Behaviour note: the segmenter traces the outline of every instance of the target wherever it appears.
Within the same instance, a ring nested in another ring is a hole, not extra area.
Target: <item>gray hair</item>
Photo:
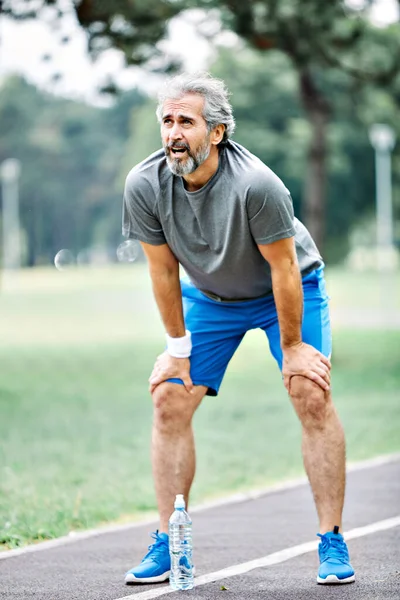
[[[227,141],[233,134],[235,127],[235,121],[233,115],[232,107],[228,99],[229,92],[224,82],[220,79],[214,78],[208,73],[184,73],[169,79],[159,93],[156,114],[158,120],[161,124],[163,107],[166,100],[171,99],[179,99],[188,94],[198,94],[204,98],[204,102],[203,117],[207,123],[207,127],[209,132],[218,125],[223,124],[225,128],[224,134],[222,142]]]

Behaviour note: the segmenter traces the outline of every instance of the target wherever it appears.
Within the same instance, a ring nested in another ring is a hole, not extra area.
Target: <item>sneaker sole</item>
[[[342,579],[339,579],[337,576],[332,574],[333,575],[329,575],[325,578],[317,577],[317,583],[320,584],[336,585],[351,583],[355,581],[355,577],[354,573],[352,576]]]
[[[166,581],[170,575],[170,571],[168,571],[159,576],[144,578],[139,578],[135,577],[132,573],[128,573],[125,577],[125,583],[149,583],[147,584],[156,583],[160,583]],[[196,571],[195,566],[193,569],[193,574],[195,577]]]
[[[158,583],[163,582],[169,579],[170,571],[168,571],[158,576],[143,578],[137,577],[131,573],[128,573],[125,577],[125,583]]]

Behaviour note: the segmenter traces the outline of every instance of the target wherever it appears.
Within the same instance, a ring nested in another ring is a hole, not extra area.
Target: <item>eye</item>
[[[184,119],[183,122],[185,124],[190,124],[188,125],[192,124],[192,121],[189,119]]]
[[[163,120],[163,124],[166,125],[170,124],[173,121],[169,118],[167,118]]]

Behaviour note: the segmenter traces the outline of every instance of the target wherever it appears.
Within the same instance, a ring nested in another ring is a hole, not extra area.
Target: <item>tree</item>
[[[88,33],[88,49],[94,57],[109,47],[117,47],[125,53],[127,64],[145,64],[160,69],[168,70],[173,66],[170,61],[163,60],[156,43],[165,36],[167,20],[191,8],[204,9],[205,17],[202,29],[213,38],[219,31],[214,26],[211,36],[209,28],[210,19],[221,24],[219,28],[231,30],[252,47],[263,53],[276,49],[288,56],[296,71],[301,104],[311,126],[311,135],[307,153],[308,163],[304,181],[305,221],[318,245],[322,247],[324,236],[327,158],[328,151],[327,128],[332,112],[331,100],[324,90],[324,76],[327,71],[338,70],[347,74],[350,82],[365,83],[387,87],[393,85],[398,91],[400,63],[399,23],[392,27],[389,35],[372,27],[365,15],[373,0],[365,0],[363,10],[352,9],[344,0],[331,0],[322,6],[319,0],[211,0],[83,0],[75,2],[74,7],[78,21]],[[39,16],[44,6],[54,7],[59,18],[63,17],[60,0],[36,0],[34,9],[30,9],[31,3],[20,0],[5,0],[4,10],[13,17]]]
[[[328,149],[327,138],[327,126],[331,118],[333,107],[328,94],[324,93],[324,80],[327,71],[339,70],[348,75],[349,88],[352,80],[389,86],[400,72],[400,45],[391,38],[386,38],[382,53],[382,37],[359,12],[351,11],[343,0],[332,0],[321,8],[319,0],[271,0],[243,2],[239,0],[222,0],[215,3],[222,7],[223,22],[253,47],[263,52],[279,50],[289,58],[297,73],[299,95],[303,109],[309,121],[311,134],[307,151],[308,165],[306,170],[303,196],[305,206],[304,219],[319,247],[323,247],[326,206],[326,182]]]
[[[121,240],[120,225],[121,198],[124,180],[130,168],[160,146],[160,131],[155,116],[155,101],[132,91],[121,95],[112,107],[102,109],[55,97],[36,89],[19,78],[12,77],[5,81],[0,89],[0,162],[11,156],[20,159],[22,166],[20,193],[21,222],[27,247],[24,264],[34,265],[52,262],[57,251],[64,247],[76,252],[94,245],[109,247],[115,257],[115,249]],[[231,91],[237,126],[235,137],[274,169],[291,191],[297,216],[303,217],[302,191],[307,149],[311,133],[310,125],[302,111],[296,92],[297,72],[282,52],[270,52],[266,62],[263,55],[247,47],[239,53],[221,48],[211,68],[214,75],[224,77]],[[324,257],[329,263],[336,262],[346,255],[349,231],[361,219],[372,218],[374,210],[374,181],[373,152],[368,139],[368,125],[385,117],[394,122],[400,138],[400,131],[394,98],[384,92],[365,88],[354,103],[349,95],[347,78],[341,72],[332,72],[324,79],[324,92],[332,101],[333,111],[328,132],[330,155],[328,163],[327,224]],[[400,183],[394,162],[394,192],[395,210],[400,217]]]
[[[22,165],[20,192],[21,223],[27,242],[27,255],[24,262],[30,266],[52,262],[56,253],[63,247],[77,252],[95,243],[116,246],[120,239],[120,215],[121,189],[116,183],[131,115],[145,100],[136,90],[126,94],[112,108],[100,109],[78,102],[57,98],[39,91],[20,78],[12,77],[4,82],[0,90],[0,162],[9,157],[18,158]]]

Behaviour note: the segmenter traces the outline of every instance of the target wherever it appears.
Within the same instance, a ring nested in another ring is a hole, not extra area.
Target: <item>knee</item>
[[[152,395],[154,415],[154,422],[157,427],[170,430],[177,428],[181,428],[186,425],[190,424],[193,415],[193,411],[187,392],[181,385],[170,383],[161,383],[154,391]]]
[[[291,399],[297,414],[303,426],[310,429],[323,429],[329,416],[333,410],[333,406],[330,393],[323,390],[316,384],[312,381],[302,376],[295,376],[291,378],[290,393]]]

